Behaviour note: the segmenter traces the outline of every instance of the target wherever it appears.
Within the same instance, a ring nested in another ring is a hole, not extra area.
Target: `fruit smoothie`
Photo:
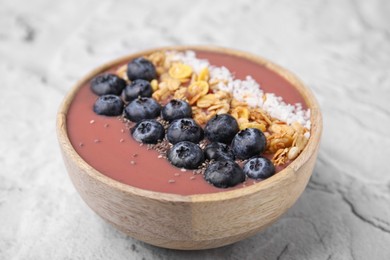
[[[301,95],[287,80],[266,67],[246,58],[224,53],[208,51],[182,52],[168,51],[154,53],[128,63],[115,66],[102,73],[80,87],[71,104],[67,116],[67,131],[72,145],[81,158],[98,171],[110,178],[128,185],[147,190],[184,195],[212,193],[242,188],[259,182],[279,172],[298,156],[310,135],[310,114]]]

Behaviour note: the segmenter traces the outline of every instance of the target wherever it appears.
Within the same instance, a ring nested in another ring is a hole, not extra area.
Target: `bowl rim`
[[[95,68],[78,81],[65,96],[58,110],[56,126],[58,140],[64,153],[70,157],[73,161],[78,163],[80,167],[84,169],[83,173],[87,174],[94,179],[107,185],[112,188],[127,194],[153,199],[160,201],[179,202],[200,202],[208,202],[235,199],[239,197],[248,196],[261,190],[271,188],[275,185],[297,173],[298,169],[308,161],[315,151],[319,144],[322,132],[322,117],[319,105],[311,90],[304,85],[293,73],[282,67],[260,56],[243,51],[235,49],[217,46],[193,45],[181,45],[177,46],[168,46],[144,50],[120,57]],[[67,127],[66,118],[69,107],[79,88],[92,79],[96,75],[113,67],[124,63],[136,57],[143,56],[158,51],[165,51],[167,50],[183,51],[188,50],[216,52],[250,60],[265,67],[288,81],[301,95],[310,111],[311,128],[309,141],[306,146],[297,158],[284,169],[276,174],[267,179],[252,185],[238,189],[204,194],[183,195],[146,190],[128,185],[115,180],[101,173],[86,162],[76,151],[71,143],[66,131]]]

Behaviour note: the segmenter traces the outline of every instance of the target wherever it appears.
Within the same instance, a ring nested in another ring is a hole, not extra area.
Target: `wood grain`
[[[290,72],[260,57],[240,51],[218,47],[200,46],[177,46],[149,50],[124,57],[99,67],[78,82],[66,97],[60,107],[57,117],[57,134],[66,168],[75,187],[83,199],[97,214],[117,228],[132,237],[157,246],[169,248],[187,250],[213,248],[233,243],[250,236],[263,229],[274,222],[293,205],[303,191],[312,173],[317,156],[322,129],[322,119],[319,106],[311,91],[295,76]],[[124,63],[132,59],[156,51],[168,49],[183,50],[187,49],[220,52],[239,57],[243,57],[265,66],[288,80],[301,94],[311,111],[311,136],[307,145],[303,151],[287,168],[268,179],[242,189],[211,194],[185,196],[148,191],[126,185],[109,178],[94,169],[81,158],[73,148],[67,135],[66,116],[70,103],[80,87],[96,75],[110,68]]]

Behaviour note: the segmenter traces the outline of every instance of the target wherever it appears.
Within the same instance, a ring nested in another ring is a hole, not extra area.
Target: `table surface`
[[[198,1],[97,1],[1,0],[0,5],[0,164],[0,259],[340,259],[390,259],[390,178],[388,162],[390,154],[390,1],[383,0],[367,1],[303,1]],[[55,118],[59,104],[76,80],[96,66],[125,54],[153,47],[184,44],[218,45],[247,51],[267,58],[293,71],[313,90],[321,106],[324,119],[324,131],[318,160],[311,180],[300,199],[282,218],[269,228],[248,239],[222,248],[202,251],[179,251],[156,248],[126,236],[112,228],[91,211],[78,195],[67,176],[57,143],[55,129]]]

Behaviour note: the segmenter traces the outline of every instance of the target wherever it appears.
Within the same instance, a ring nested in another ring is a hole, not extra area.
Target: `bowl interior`
[[[312,156],[318,145],[322,128],[321,116],[318,104],[315,98],[309,89],[304,86],[293,74],[282,68],[262,58],[244,52],[216,47],[192,46],[180,46],[155,49],[137,53],[121,58],[97,68],[77,83],[67,96],[60,108],[58,115],[58,133],[61,144],[73,159],[81,165],[91,177],[125,193],[141,195],[146,197],[174,201],[185,201],[187,202],[225,200],[247,195],[258,192],[259,190],[266,189],[285,178],[289,178],[293,174]],[[149,54],[156,51],[169,49],[182,50],[194,50],[202,53],[228,54],[229,57],[244,59],[260,65],[276,74],[285,80],[296,89],[302,99],[311,112],[311,136],[305,148],[299,156],[285,169],[268,179],[247,187],[238,189],[206,194],[183,195],[152,191],[131,186],[108,177],[95,169],[79,155],[70,141],[67,129],[67,115],[70,106],[77,92],[96,75],[126,63],[133,58]]]

